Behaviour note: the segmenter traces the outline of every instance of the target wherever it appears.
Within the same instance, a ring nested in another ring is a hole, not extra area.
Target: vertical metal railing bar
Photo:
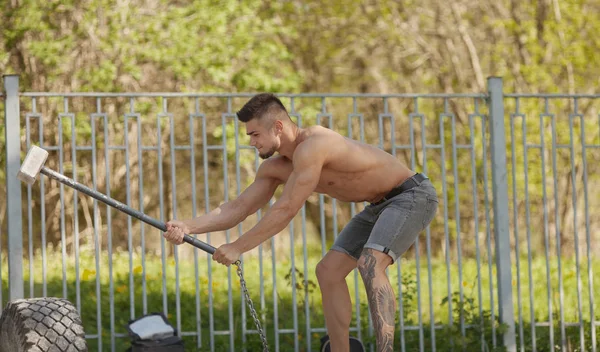
[[[474,231],[476,255],[477,273],[478,305],[480,324],[479,323],[480,332],[481,348],[482,352],[485,351],[485,344],[482,295],[480,259],[481,257],[479,239],[479,214],[478,205],[479,199],[477,189],[477,174],[475,150],[475,135],[476,133],[474,119],[478,116],[482,121],[483,119],[479,112],[479,108],[477,99],[474,99],[475,109],[475,113],[469,115],[470,147],[471,160],[472,184],[473,214],[474,212]],[[482,138],[486,137],[482,132]]]
[[[531,335],[532,351],[536,352],[536,325],[533,288],[532,259],[531,230],[529,191],[528,151],[530,147],[527,141],[527,122],[526,115],[524,115],[522,126],[523,163],[524,165],[524,187],[526,220],[527,243],[528,265],[529,290]]]
[[[271,250],[271,258],[272,270],[273,290],[272,294],[273,304],[273,321],[274,327],[275,347],[275,351],[278,351],[280,347],[280,338],[279,323],[278,300],[278,288],[276,278],[276,245],[274,236],[270,238]],[[272,198],[269,202],[269,208],[271,208],[274,203]]]
[[[34,296],[34,275],[35,277],[34,268],[33,240],[32,226],[33,228],[32,217],[33,219],[32,208],[32,185],[27,184],[27,201],[28,223],[28,230],[29,272],[29,294],[32,299]],[[31,147],[30,126],[29,113],[26,116],[26,147],[28,151]]]
[[[264,251],[263,243],[258,245],[259,259],[259,277],[260,275],[259,289],[261,312],[262,310],[261,318],[263,323],[266,322],[266,302],[264,280],[262,279],[264,276],[264,264],[263,249]],[[255,172],[258,172],[259,166],[259,155],[258,150],[255,149],[254,162]],[[262,214],[262,209],[257,210],[257,221],[261,220]],[[266,334],[268,326],[264,326],[263,329]]]
[[[581,137],[583,177],[584,203],[586,227],[587,262],[588,268],[588,282],[590,313],[590,322],[591,338],[592,352],[596,352],[597,347],[596,334],[596,323],[594,309],[594,291],[593,280],[592,255],[592,249],[590,224],[588,190],[587,167],[587,147],[592,147],[592,145],[586,144],[585,129],[582,125],[581,132]],[[600,136],[600,114],[598,114],[599,138]],[[600,148],[600,144],[595,146]]]
[[[206,126],[207,125],[206,116],[202,118],[203,161],[204,181],[204,200],[205,214],[209,214],[210,210],[209,186],[208,163],[208,148]],[[206,253],[208,280],[208,296],[209,318],[209,336],[210,350],[214,351],[215,347],[214,332],[214,321],[213,298],[213,294],[212,287],[213,283],[212,278],[212,262],[210,254]],[[207,243],[211,245],[211,232],[206,232],[207,239]]]
[[[325,194],[319,194],[319,203],[320,221],[320,225],[321,247],[322,257],[324,257],[326,253],[326,244],[327,232],[325,210]],[[327,111],[326,101],[325,97],[321,97],[321,110],[316,116],[316,124],[320,126],[322,122],[321,119],[323,118],[327,118],[328,128],[332,129],[332,116]],[[335,208],[335,199],[332,199],[332,207]]]
[[[517,289],[517,302],[518,308],[519,330],[520,348],[521,352],[525,352],[523,318],[522,307],[521,282],[520,259],[520,251],[519,230],[518,225],[519,221],[518,212],[518,204],[517,199],[518,195],[517,190],[516,165],[516,152],[515,121],[514,123],[515,118],[520,117],[523,125],[525,122],[525,117],[520,112],[520,99],[515,97],[515,112],[510,115],[510,127],[511,135],[510,139],[511,149],[512,189],[513,205],[513,226],[515,246],[516,277]]]
[[[79,207],[78,204],[78,192],[74,190],[73,197],[74,202],[73,205],[73,230],[74,238],[75,264],[76,301],[76,306],[79,311],[81,311],[81,295],[80,270],[80,238],[78,214]],[[77,146],[76,114],[71,114],[71,151],[72,173],[72,177],[76,182],[78,177],[77,164],[77,158],[76,151],[88,151],[93,149],[93,146]]]
[[[143,158],[145,149],[143,145],[142,134],[142,123],[141,115],[135,112],[135,99],[130,97],[129,104],[130,110],[128,116],[136,119],[137,136],[136,137],[136,144],[138,156],[138,186],[139,208],[140,212],[144,213],[144,197]],[[141,273],[141,284],[142,306],[142,314],[148,314],[147,283],[146,260],[145,229],[144,222],[140,221],[140,256],[142,272]]]
[[[174,118],[173,114],[168,112],[168,98],[163,97],[163,114],[168,118],[169,128],[169,137],[171,184],[171,210],[173,219],[177,219],[177,204],[176,169],[177,161],[176,163],[175,130]],[[176,327],[179,334],[183,333],[181,326],[181,295],[180,282],[179,259],[179,246],[175,245],[172,245],[175,264],[175,299]]]
[[[390,149],[391,147],[390,153],[394,156],[396,156],[395,133],[395,120],[393,115],[389,111],[389,106],[388,99],[384,98],[384,113],[379,115],[382,119],[386,118],[390,120]]]
[[[579,118],[580,122],[580,129],[584,130],[585,126],[584,120],[582,115],[578,113],[578,99],[574,98],[574,111],[569,116],[570,144],[569,144],[571,164],[571,173],[572,195],[574,231],[574,247],[576,263],[577,293],[577,302],[580,338],[580,347],[582,351],[586,349],[584,348],[585,341],[584,332],[582,320],[581,295],[582,286],[580,270],[579,236],[577,221],[578,219],[578,214],[577,210],[578,206],[577,199],[577,190],[575,158],[573,122],[575,118]],[[561,299],[560,303],[561,311],[561,331],[564,335],[564,320],[563,307],[564,301],[562,298],[562,276],[559,276],[559,280],[561,284]],[[562,335],[563,346],[566,348],[566,336]],[[561,274],[560,265],[560,252],[557,253],[559,262],[559,275]]]
[[[383,118],[382,116],[386,114],[379,113],[377,121],[378,125],[378,142],[377,147],[382,150],[385,150],[384,141],[384,135]],[[374,328],[371,313],[372,312],[370,304],[367,304],[368,332],[369,339],[375,335]],[[372,341],[368,345],[371,352],[374,352],[375,345]],[[384,98],[382,98],[382,102],[384,106],[384,112],[387,108],[387,100]],[[366,301],[369,301],[368,296]],[[418,261],[417,264],[418,267]]]
[[[435,327],[435,319],[433,305],[433,276],[432,271],[431,248],[431,231],[430,226],[427,226],[426,231],[427,262],[428,268],[428,279],[430,322],[431,344],[431,351],[436,352]],[[429,171],[427,167],[427,151],[429,148],[426,137],[426,122],[425,115],[419,113],[418,108],[417,98],[415,98],[415,114],[419,114],[421,122],[421,129],[423,168],[423,172],[427,175]],[[414,155],[415,151],[414,140],[411,144],[411,160],[416,160]],[[411,135],[414,134],[412,123],[412,117],[411,120]]]
[[[387,98],[384,98],[383,101],[384,108],[384,112],[378,115],[378,117],[381,121],[381,128],[380,143],[382,143],[382,149],[384,149],[383,144],[385,140],[385,136],[383,134],[384,119],[390,119],[390,152],[395,158],[397,149],[395,142],[395,124],[394,117],[389,111],[389,103]],[[389,278],[389,266],[385,271]]]
[[[433,279],[431,249],[431,229],[429,225],[425,228],[426,236],[427,257],[428,273],[429,307],[430,328],[431,340],[431,351],[434,352],[436,351],[435,314],[433,306],[434,293],[433,292]],[[423,172],[427,174],[428,171],[425,160]]]
[[[73,225],[74,245],[75,259],[74,257],[75,265],[75,280],[76,302],[75,306],[77,307],[78,311],[81,311],[81,291],[79,268],[79,256],[80,252],[79,241],[78,200],[78,192],[73,189]],[[76,117],[74,113],[71,116],[71,153],[72,175],[73,180],[77,181],[77,165],[76,152],[77,148],[76,143],[76,126],[75,121]]]
[[[240,156],[239,127],[237,115],[233,113],[234,127],[235,149],[235,164],[236,186],[236,197],[239,197],[242,191],[241,186]],[[249,333],[249,329],[247,327],[247,316],[246,303],[245,296],[243,290],[240,290],[240,294],[242,322],[241,326],[242,346],[244,352],[247,351],[246,345],[247,341],[247,334]],[[241,237],[243,234],[243,226],[240,222],[237,227],[238,237]],[[242,264],[244,263],[243,256],[243,252],[240,258]],[[232,113],[231,106],[228,111]]]
[[[41,239],[42,243],[41,247],[42,261],[42,294],[45,298],[48,295],[47,290],[47,259],[46,244],[47,240],[46,235],[45,202],[45,176],[41,174],[39,175],[40,193],[40,207],[41,229]],[[39,114],[38,128],[39,142],[40,147],[44,148],[43,121],[43,116]],[[33,114],[37,114],[37,100],[34,98],[32,101]]]
[[[448,219],[449,212],[448,201],[449,200],[447,187],[446,166],[446,142],[444,139],[445,134],[444,131],[444,115],[438,113],[440,142],[441,146],[441,159],[440,163],[441,167],[442,183],[443,209],[444,219]],[[444,221],[444,225],[445,255],[447,282],[448,325],[453,326],[452,303],[451,297],[452,295],[451,266],[450,249],[450,233],[448,221]],[[450,346],[454,347],[454,339],[450,336]]]
[[[311,349],[311,335],[310,330],[311,326],[310,321],[310,312],[309,297],[310,289],[309,291],[308,268],[307,238],[306,217],[306,206],[304,203],[301,209],[302,228],[303,252],[304,278],[303,284],[304,290],[304,298],[305,320],[305,326],[306,330],[305,343],[306,348],[310,351]],[[297,124],[300,126],[300,123]]]
[[[306,335],[305,340],[306,349],[311,350],[311,331],[310,316],[309,293],[308,266],[308,256],[306,224],[306,204],[303,204],[301,210],[302,225],[301,226],[302,240],[304,279],[301,286],[304,288],[304,300],[305,322]],[[302,128],[302,117],[296,110],[295,100],[292,96],[290,99],[290,112],[289,114],[290,118],[295,118],[297,127]]]
[[[544,104],[544,113],[539,115],[539,128],[541,141],[540,142],[540,153],[542,184],[543,223],[544,241],[546,272],[547,293],[549,322],[549,348],[553,348],[554,344],[554,334],[553,311],[552,296],[550,256],[549,249],[550,245],[549,240],[549,233],[548,229],[549,225],[547,200],[546,173],[546,150],[544,134],[545,129],[544,122],[544,118],[553,116],[549,112],[549,102],[546,97]]]
[[[232,116],[232,97],[227,97],[227,113],[222,114],[222,124],[223,136],[222,140],[223,144],[223,161],[224,183],[224,188],[225,202],[229,202],[229,173],[227,141],[227,118]],[[233,308],[232,304],[233,300],[232,291],[231,266],[227,266],[228,278],[228,306],[229,328],[228,332],[230,340],[230,351],[234,352],[234,333]],[[230,243],[231,239],[230,230],[229,229],[225,231],[226,237],[226,243]],[[233,115],[234,119],[235,115]]]
[[[398,289],[398,299],[399,329],[400,347],[402,352],[406,351],[404,317],[404,299],[402,289],[402,261],[398,260],[396,264],[397,265]],[[418,99],[414,97],[414,106],[415,112],[409,114],[409,132],[410,154],[410,164],[412,169],[414,169],[415,162],[416,156],[415,158],[414,125],[414,118],[422,116],[418,112]],[[432,340],[434,342],[433,337]]]
[[[93,210],[94,214],[93,219],[94,227],[93,231],[94,235],[94,245],[95,267],[96,275],[95,279],[96,283],[96,308],[97,320],[96,324],[98,340],[98,351],[102,351],[102,347],[103,343],[102,338],[102,303],[100,263],[100,257],[102,253],[101,245],[98,230],[101,227],[99,213],[98,202],[94,197],[93,202]],[[96,102],[97,109],[95,113],[90,114],[91,134],[93,148],[92,149],[92,185],[94,190],[97,190],[97,152],[96,129],[96,118],[105,118],[106,115],[101,112],[101,99],[97,97]]]
[[[359,119],[360,135],[360,141],[365,144],[365,130],[364,121],[364,117],[361,113],[361,118]],[[360,297],[358,294],[358,287],[359,283],[362,283],[362,279],[359,279],[359,272],[357,268],[355,268],[355,283],[356,291],[357,303],[357,307],[359,307],[360,301]],[[362,325],[359,324],[360,334],[358,335],[362,337]],[[363,205],[367,204],[363,201]],[[368,320],[369,318],[370,320],[370,314],[369,316]]]
[[[23,221],[21,184],[16,177],[21,162],[21,129],[19,91],[19,75],[3,75],[4,91],[4,98],[5,154],[5,171],[6,203],[7,241],[8,287],[8,301],[25,298],[24,287],[23,258]]]
[[[221,114],[221,122],[222,134],[221,145],[211,146],[216,150],[220,150],[222,153],[222,172],[224,183],[223,191],[224,193],[224,197],[223,202],[229,202],[229,185],[228,166],[227,143],[227,130],[225,114]],[[231,291],[231,278],[230,269],[227,267],[228,287],[228,319],[230,325],[231,321],[230,312],[231,314],[230,303],[232,298]],[[219,330],[213,329],[213,335],[225,335],[230,334],[231,329],[223,330]],[[226,238],[226,243],[230,243],[230,230],[225,230]],[[229,346],[229,350],[232,351],[233,346],[230,342]],[[212,291],[212,284],[210,288]],[[210,261],[213,258],[209,258]]]
[[[480,326],[482,330],[482,351],[486,346],[486,341],[484,333],[484,328],[485,324],[483,319],[483,297],[482,278],[481,274],[482,270],[481,265],[481,245],[479,242],[479,210],[478,206],[479,199],[476,180],[477,180],[476,167],[473,169],[474,175],[474,187],[477,197],[477,201],[475,201],[475,212],[477,228],[475,234],[477,239],[476,243],[477,251],[479,256],[476,258],[477,272],[478,279],[477,280],[478,287],[479,311],[481,321]],[[486,136],[485,124],[486,116],[479,111],[480,106],[479,105],[480,100],[474,97],[475,113],[471,115],[474,117],[479,117],[481,126],[481,136],[482,141],[485,140]],[[482,160],[486,160],[483,156],[486,152],[485,147],[482,152]],[[474,153],[475,146],[473,141],[471,147]],[[492,303],[490,309],[493,312],[493,303]],[[491,253],[488,253],[488,258],[491,257]],[[485,161],[482,166],[485,168]],[[486,190],[484,187],[484,193]],[[493,302],[492,297],[491,302]],[[491,275],[490,280],[491,282]]]
[[[325,204],[325,195],[319,193],[320,222],[321,238],[322,252],[322,256],[325,256],[326,250],[326,236],[327,238],[326,229]],[[332,130],[332,116],[327,111],[326,102],[325,97],[321,97],[321,110],[316,116],[316,124],[321,125],[321,118],[327,118],[328,122],[328,128]],[[332,208],[335,209],[336,207],[336,203],[335,199],[332,199]]]
[[[415,256],[417,284],[417,301],[419,344],[419,350],[424,352],[424,337],[421,298],[422,300],[421,287],[421,275],[420,271],[421,267],[420,256],[420,242],[418,238],[414,243],[415,249]],[[416,155],[414,135],[414,127],[411,120],[410,129],[411,127],[411,159],[410,163],[412,171],[416,169]],[[425,122],[423,118],[421,118],[420,129],[421,127],[421,141],[424,154],[425,153],[426,143],[424,129],[425,131]],[[384,107],[387,114],[387,102]],[[425,163],[425,155],[423,155],[423,160]]]
[[[296,270],[294,250],[294,244],[295,232],[294,223],[292,220],[289,225],[290,229],[290,249],[291,271],[291,276],[292,298],[292,314],[294,337],[294,351],[299,352],[298,326],[298,319],[297,308],[296,296],[297,298],[296,289]]]
[[[274,236],[270,238],[271,246],[271,278],[273,281],[273,291],[271,296],[273,300],[273,332],[275,339],[275,351],[279,351],[279,314],[277,302],[277,297],[280,295],[277,291],[277,267],[276,260],[277,252],[275,242],[275,238]],[[269,209],[273,206],[274,202],[272,197],[269,201]]]
[[[127,216],[127,222],[128,236],[127,236],[129,264],[129,289],[130,311],[130,318],[131,320],[135,319],[135,292],[134,277],[133,258],[132,225],[132,220],[131,216]],[[125,113],[124,120],[124,136],[125,158],[126,180],[126,204],[131,207],[131,184],[130,180],[131,176],[130,157],[129,132],[129,115]]]
[[[447,97],[444,101],[444,111],[443,115],[450,118],[451,123],[452,149],[452,161],[454,192],[454,198],[456,229],[456,237],[458,269],[458,277],[459,299],[460,305],[463,306],[464,302],[463,282],[462,265],[462,249],[460,215],[460,206],[458,169],[457,143],[456,136],[456,118],[454,114],[449,111],[449,103]],[[465,324],[463,311],[460,315],[460,324],[461,334],[464,339],[465,336]]]
[[[292,308],[293,306],[292,315],[293,324],[294,342],[294,351],[298,352],[300,348],[299,342],[298,319],[297,291],[296,269],[295,254],[295,230],[294,221],[291,221],[289,225],[290,233],[290,245],[291,275],[292,301]]]
[[[232,109],[229,104],[228,112],[233,115],[232,116],[234,123],[235,156],[235,165],[236,187],[236,197],[239,197],[241,191],[240,151],[241,147],[239,140],[239,126],[238,122],[237,115],[232,113]],[[241,328],[242,344],[243,351],[246,351],[247,333],[248,335],[247,322],[247,316],[245,296],[242,290],[240,290],[241,311],[242,317],[242,326]],[[243,226],[241,222],[237,226],[238,238],[243,235]],[[243,264],[243,253],[240,258]]]
[[[59,185],[60,203],[61,201],[60,210],[60,220],[61,242],[62,264],[62,278],[63,294],[63,298],[68,298],[67,295],[66,260],[66,240],[65,225],[64,186],[62,183]],[[63,124],[62,122],[63,116],[62,112],[59,116],[59,172],[64,175],[64,170],[63,141]],[[64,98],[64,112],[67,113],[68,109],[68,98]]]
[[[162,111],[156,116],[157,136],[157,157],[159,181],[159,213],[160,221],[165,222],[164,206],[163,173],[163,160],[162,156],[163,152],[162,133],[161,119],[166,116],[166,108],[164,98],[163,101]],[[166,245],[164,236],[160,236],[161,240],[161,260],[162,270],[161,274],[162,284],[162,293],[163,313],[168,316],[167,290],[166,273]]]
[[[348,137],[354,140],[354,136],[352,120],[354,118],[358,118],[359,124],[359,141],[364,142],[364,117],[362,113],[358,113],[357,99],[353,96],[353,112],[348,115]],[[356,320],[356,324],[357,338],[362,341],[362,328],[361,321],[360,306],[359,283],[358,270],[355,268],[353,271],[354,279],[355,301]],[[351,208],[351,217],[353,217],[357,214],[356,208],[356,204],[357,203],[353,202],[350,204]]]
[[[516,343],[514,327],[512,280],[510,233],[510,226],[508,198],[507,170],[505,130],[504,96],[502,79],[497,77],[489,77],[488,82],[490,117],[490,131],[492,187],[493,194],[494,230],[496,277],[498,300],[498,312],[500,320],[507,328],[502,334],[502,345],[512,352],[516,352]],[[489,283],[493,282],[492,276]]]
[[[190,158],[192,197],[192,218],[196,218],[198,216],[197,211],[197,190],[196,171],[195,148],[195,121],[199,118],[203,119],[205,115],[200,113],[199,98],[194,98],[194,113],[189,114],[189,136]],[[194,259],[194,274],[196,313],[196,337],[197,341],[196,346],[199,350],[202,346],[201,309],[201,304],[199,278],[199,273],[198,248],[194,247],[193,249]],[[197,238],[197,234],[193,234],[193,238]],[[202,143],[206,143],[204,139]]]
[[[114,300],[113,262],[112,241],[112,215],[110,206],[106,204],[107,222],[107,243],[109,278],[109,298],[110,320],[110,333],[111,351],[115,351],[115,323]],[[109,154],[110,146],[110,140],[108,130],[108,115],[104,113],[104,142],[105,164],[105,181],[106,195],[110,197],[110,152]]]
[[[488,269],[489,281],[490,303],[491,321],[496,322],[494,305],[494,292],[493,269],[495,265],[493,262],[492,248],[490,211],[490,203],[488,189],[489,189],[488,182],[487,153],[488,151],[487,144],[487,138],[482,138],[483,160],[483,165],[484,191],[484,196],[486,223],[486,241],[488,256]],[[496,324],[491,324],[492,332],[492,345],[495,349],[497,345],[496,338]],[[487,131],[486,119],[483,119],[482,131]]]
[[[336,198],[331,197],[332,213],[332,223],[333,237],[334,241],[337,237],[338,233],[338,231],[337,200]],[[327,115],[320,115],[322,116],[326,116],[328,119],[328,128],[332,130],[334,130],[333,119],[333,117],[331,113],[327,113],[326,112],[325,100],[323,98],[322,103],[323,103],[322,108],[322,113],[326,113],[326,114]]]
[[[557,262],[558,268],[557,272],[558,276],[559,294],[560,323],[561,343],[561,347],[564,351],[566,342],[566,336],[564,316],[564,298],[563,281],[561,257],[560,219],[559,208],[558,185],[557,181],[558,177],[557,166],[557,146],[558,142],[556,134],[556,114],[551,114],[551,136],[552,169],[553,191],[555,206],[554,221],[555,225],[556,247]],[[573,153],[573,149],[571,147],[571,154]]]

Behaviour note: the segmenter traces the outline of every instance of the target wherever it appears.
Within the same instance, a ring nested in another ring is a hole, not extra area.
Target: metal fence
[[[439,191],[440,205],[438,216],[411,249],[389,271],[398,299],[396,342],[402,351],[434,351],[457,343],[459,336],[477,336],[477,349],[484,351],[503,345],[510,350],[596,350],[598,326],[594,297],[599,297],[598,284],[593,282],[594,270],[599,270],[598,247],[599,172],[600,120],[598,96],[504,94],[501,78],[489,78],[486,94],[280,94],[292,117],[301,126],[320,124],[393,153],[415,170],[428,174]],[[71,299],[82,314],[91,350],[122,350],[127,339],[123,324],[152,310],[164,311],[188,343],[203,351],[253,349],[258,340],[234,274],[230,269],[214,265],[207,254],[183,246],[171,248],[159,232],[42,177],[32,186],[21,185],[15,177],[26,150],[34,143],[50,151],[48,166],[163,221],[199,215],[238,195],[252,180],[260,161],[255,150],[245,145],[243,129],[234,112],[253,94],[113,93],[19,93],[18,76],[5,76],[6,210],[0,229],[0,306],[19,297],[60,296]],[[346,204],[320,195],[310,198],[286,231],[244,256],[245,277],[273,349],[280,351],[315,351],[325,330],[313,268],[347,220],[366,204]],[[360,276],[356,270],[348,277],[354,308],[351,331],[374,350],[372,325]],[[261,211],[232,230],[197,237],[214,245],[232,240],[260,218]],[[456,335],[447,332],[455,325]]]

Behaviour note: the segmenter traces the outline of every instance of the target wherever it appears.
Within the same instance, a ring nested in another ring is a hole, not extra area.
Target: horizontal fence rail
[[[299,127],[320,125],[390,152],[416,171],[427,174],[437,189],[440,202],[437,216],[401,260],[387,270],[397,295],[396,346],[401,351],[489,350],[504,345],[513,351],[573,347],[596,351],[599,323],[595,309],[599,288],[593,277],[599,268],[598,176],[600,129],[599,96],[502,94],[501,80],[492,78],[501,88],[488,94],[278,94]],[[41,175],[34,185],[17,185],[23,194],[6,193],[7,204],[20,205],[17,212],[3,214],[0,229],[0,307],[20,295],[24,297],[55,296],[69,298],[81,313],[90,350],[121,351],[127,347],[126,321],[154,311],[163,311],[190,347],[203,351],[252,351],[260,348],[260,339],[247,310],[235,271],[214,263],[208,254],[186,245],[172,247],[157,230]],[[21,155],[34,143],[49,151],[47,166],[162,221],[196,217],[237,196],[251,183],[261,162],[256,150],[249,146],[244,126],[234,114],[253,94],[131,93],[61,93],[29,92],[19,94],[17,116],[5,109],[5,122],[17,124],[19,140],[6,144],[6,155]],[[287,229],[243,257],[247,285],[272,349],[280,351],[316,351],[326,330],[314,268],[349,219],[363,209],[366,203],[345,203],[317,193],[309,198]],[[347,278],[353,305],[351,334],[360,338],[371,352],[375,348],[373,326],[361,277],[355,269]],[[215,246],[234,240],[260,220],[264,208],[231,230],[197,235],[199,239]],[[23,256],[12,254],[15,238],[22,239]],[[7,163],[6,183],[21,163]],[[495,94],[501,109],[489,104]],[[13,271],[15,263],[22,266],[22,273]]]

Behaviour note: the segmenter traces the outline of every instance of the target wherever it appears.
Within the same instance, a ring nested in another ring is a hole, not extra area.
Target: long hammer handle
[[[40,171],[43,174],[51,178],[98,200],[116,209],[134,217],[164,232],[168,231],[165,224],[151,217],[103,194],[84,185],[53,170],[43,166]],[[216,248],[186,234],[184,236],[184,241],[210,254],[214,254]]]

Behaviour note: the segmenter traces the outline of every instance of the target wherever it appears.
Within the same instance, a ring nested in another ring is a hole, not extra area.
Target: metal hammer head
[[[30,185],[34,183],[36,178],[40,172],[48,156],[48,152],[40,147],[33,145],[27,154],[22,164],[17,176],[20,180]]]

